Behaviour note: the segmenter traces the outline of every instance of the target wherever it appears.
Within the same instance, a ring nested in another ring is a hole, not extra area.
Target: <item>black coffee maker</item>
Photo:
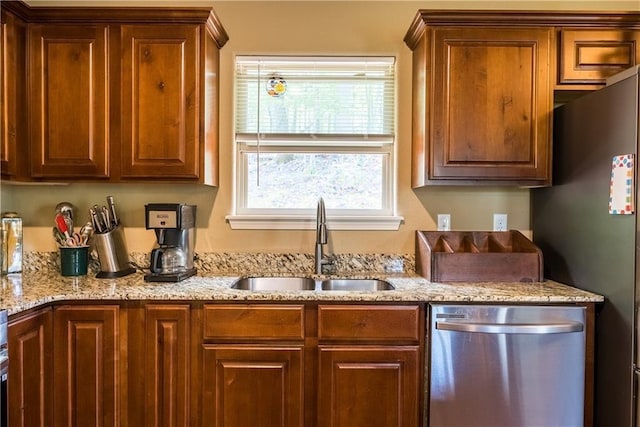
[[[194,265],[195,223],[196,206],[176,203],[157,203],[145,205],[145,223],[146,229],[154,229],[156,236],[157,244],[151,252],[150,259],[150,273],[144,276],[144,281],[155,282],[177,282],[197,274]]]

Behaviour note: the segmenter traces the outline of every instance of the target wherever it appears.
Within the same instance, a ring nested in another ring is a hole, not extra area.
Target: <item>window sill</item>
[[[280,230],[296,230],[315,229],[316,225],[316,218],[302,215],[274,216],[264,215],[227,215],[226,219],[229,223],[232,229],[251,229]],[[398,230],[401,223],[404,219],[402,216],[353,216],[343,217],[332,216],[327,218],[327,227],[331,230]]]

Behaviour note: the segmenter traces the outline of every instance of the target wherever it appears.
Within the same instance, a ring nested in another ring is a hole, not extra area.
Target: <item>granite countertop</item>
[[[580,303],[603,302],[605,297],[552,281],[531,283],[481,282],[434,283],[413,274],[376,274],[368,277],[383,278],[395,286],[395,290],[369,292],[339,291],[279,291],[259,292],[231,289],[231,284],[241,275],[222,275],[214,273],[202,273],[178,283],[149,283],[144,281],[142,272],[116,279],[98,279],[91,272],[87,276],[73,277],[63,277],[57,271],[47,270],[2,276],[0,294],[0,308],[7,309],[10,315],[54,301],[94,300],[99,301],[153,300],[190,301],[293,301],[418,302],[533,303]]]

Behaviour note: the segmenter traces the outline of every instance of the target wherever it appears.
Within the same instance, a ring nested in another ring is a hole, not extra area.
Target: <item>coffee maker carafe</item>
[[[183,204],[168,203],[145,204],[145,221],[146,229],[153,229],[156,235],[157,245],[150,253],[150,273],[144,276],[144,281],[155,282],[177,282],[197,274],[194,265],[195,221],[196,206]]]

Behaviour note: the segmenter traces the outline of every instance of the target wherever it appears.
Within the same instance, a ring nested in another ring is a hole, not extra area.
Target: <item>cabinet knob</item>
[[[166,84],[162,81],[160,81],[158,85],[158,86],[161,90],[164,89],[165,85]]]

